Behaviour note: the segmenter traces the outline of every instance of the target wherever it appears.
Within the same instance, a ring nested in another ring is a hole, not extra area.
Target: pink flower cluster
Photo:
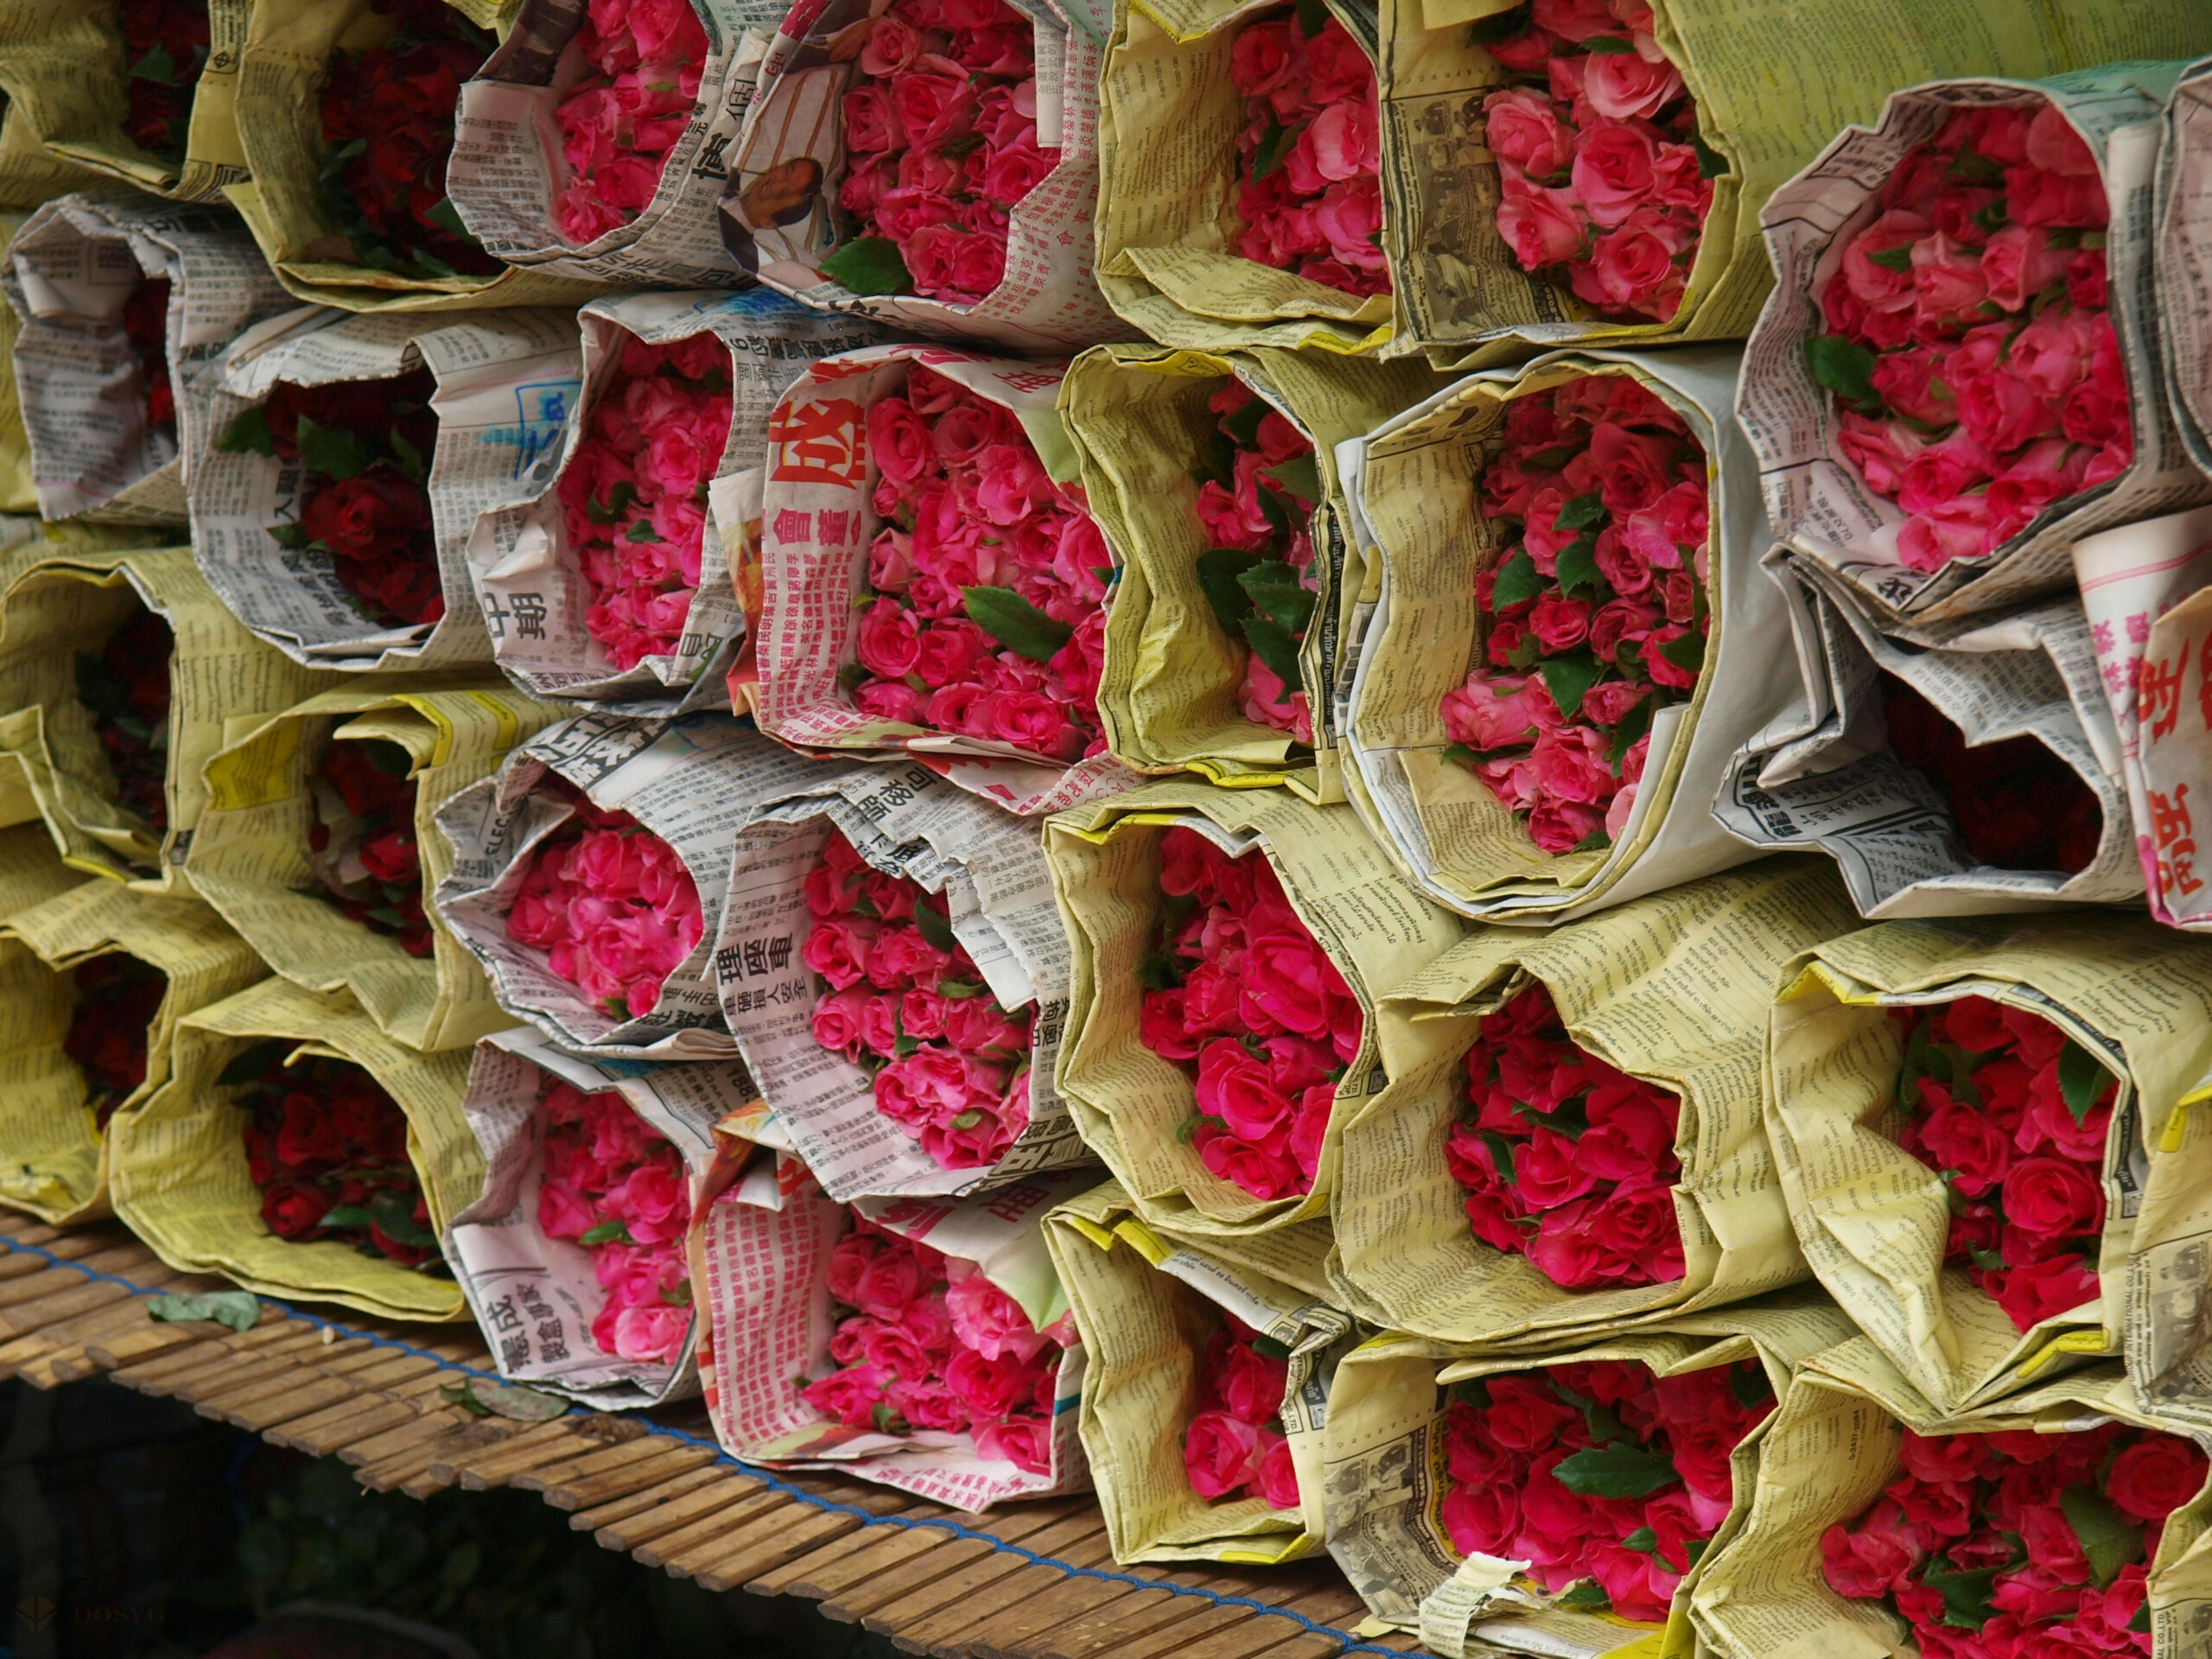
[[[633,1362],[671,1364],[680,1357],[694,1313],[684,1242],[691,1211],[685,1170],[677,1147],[640,1119],[620,1094],[610,1090],[585,1094],[563,1080],[550,1080],[539,1103],[545,1123],[543,1147],[544,1166],[537,1211],[539,1228],[548,1237],[574,1240],[588,1250],[607,1300],[590,1325],[591,1338],[602,1351]]]
[[[918,362],[909,369],[906,397],[882,397],[868,411],[868,447],[880,474],[872,505],[886,524],[868,551],[868,583],[875,597],[859,615],[855,664],[847,671],[855,708],[871,715],[1004,746],[1064,764],[1104,751],[1095,707],[1103,652],[1105,579],[1111,558],[1078,490],[1054,484],[1014,416]]]
[[[1376,77],[1370,59],[1332,15],[1319,6],[1299,5],[1290,15],[1257,20],[1243,26],[1231,46],[1230,73],[1235,89],[1246,101],[1248,121],[1238,137],[1238,215],[1244,223],[1232,246],[1240,256],[1355,296],[1388,294],[1392,284],[1380,241],[1382,219]]]
[[[1311,1191],[1338,1082],[1360,1048],[1364,1015],[1348,984],[1289,903],[1262,851],[1232,859],[1192,830],[1176,826],[1160,836],[1159,883],[1164,899],[1157,949],[1139,968],[1144,984],[1140,1035],[1145,1047],[1177,1064],[1195,1079],[1196,1113],[1186,1126],[1187,1138],[1210,1172],[1263,1201]]]
[[[1220,625],[1232,643],[1247,646],[1246,669],[1239,690],[1240,708],[1248,719],[1288,733],[1309,746],[1314,738],[1298,653],[1319,596],[1308,524],[1321,489],[1312,443],[1292,423],[1236,378],[1224,381],[1207,400],[1228,448],[1215,450],[1216,471],[1201,484],[1193,506],[1211,544],[1198,562],[1198,574]]]
[[[1455,1550],[1530,1561],[1532,1577],[1570,1606],[1649,1624],[1667,1620],[1676,1586],[1733,1507],[1730,1454],[1775,1405],[1771,1387],[1758,1360],[1658,1377],[1637,1361],[1584,1362],[1497,1375],[1456,1385],[1443,1430],[1450,1487],[1440,1516]]]
[[[1200,1408],[1186,1428],[1184,1464],[1192,1491],[1210,1503],[1257,1495],[1273,1510],[1300,1508],[1300,1493],[1289,1446],[1278,1427],[1287,1385],[1287,1351],[1233,1315],[1224,1313],[1223,1327],[1215,1332],[1197,1368]]]
[[[839,201],[861,221],[861,235],[824,262],[823,272],[864,293],[912,293],[957,304],[975,304],[997,287],[1004,276],[1010,213],[1058,164],[1059,150],[1037,145],[1034,25],[1001,0],[894,0],[871,27],[859,57],[860,77],[842,103],[848,165]]]
[[[1040,1334],[1020,1306],[971,1262],[899,1236],[855,1214],[854,1230],[834,1248],[828,1268],[832,1301],[854,1311],[839,1319],[830,1346],[839,1370],[801,1389],[808,1404],[849,1427],[899,1435],[918,1430],[971,1433],[978,1457],[1004,1459],[1033,1476],[1050,1474],[1052,1415],[1061,1350],[1074,1344],[1072,1321],[1064,1319]]]
[[[548,785],[571,806],[575,815],[532,850],[506,921],[507,934],[518,943],[547,951],[551,972],[575,985],[596,1009],[620,1020],[643,1018],[657,1006],[665,977],[689,957],[704,933],[702,909],[694,880],[670,845],[625,812],[599,810],[565,781],[550,778]]]
[[[1898,1143],[1942,1178],[1952,1199],[1945,1262],[1967,1265],[1976,1284],[1999,1304],[2019,1332],[2099,1299],[2101,1283],[2097,1266],[2107,1205],[2101,1179],[2118,1081],[2050,1020],[1976,995],[1944,1004],[1891,1009],[1891,1022],[1905,1049],[1897,1095],[1910,1120]]]
[[[2149,1659],[2155,1648],[2147,1601],[2147,1569],[2171,1515],[2202,1492],[2209,1466],[2204,1451],[2184,1437],[2109,1421],[2093,1428],[2052,1433],[2020,1431],[1923,1437],[1905,1430],[1900,1451],[1904,1473],[1866,1511],[1821,1537],[1824,1579],[1840,1597],[1882,1603],[1908,1623],[1917,1652],[1929,1659]]]
[[[569,179],[554,198],[554,215],[560,234],[570,244],[583,245],[632,221],[650,204],[659,185],[667,155],[689,125],[710,43],[690,0],[593,0],[574,43],[588,70],[555,108]]]
[[[1923,572],[1994,551],[2053,504],[2116,477],[2133,462],[2133,437],[2125,368],[2109,317],[2104,233],[2109,207],[2091,149],[2054,105],[1961,110],[1948,117],[1934,138],[1908,154],[1878,191],[1879,215],[1846,243],[1840,264],[1818,296],[1828,332],[1808,342],[1811,372],[1837,399],[1840,451],[1874,492],[1910,514],[1897,533],[1897,557]]]
[[[1680,73],[1656,42],[1649,0],[1535,0],[1528,14],[1511,13],[1512,32],[1486,46],[1499,65],[1529,81],[1491,94],[1485,100],[1488,144],[1497,160],[1502,193],[1497,226],[1522,269],[1564,279],[1574,294],[1610,320],[1669,321],[1680,307],[1713,194],[1712,177],[1726,164],[1698,139],[1695,107]]]
[[[1478,1039],[1465,1057],[1470,1111],[1451,1128],[1444,1150],[1448,1168],[1468,1194],[1465,1207],[1473,1235],[1498,1249],[1523,1255],[1553,1281],[1570,1290],[1644,1285],[1681,1278],[1686,1265],[1671,1192],[1681,1174],[1675,1147],[1681,1103],[1672,1093],[1619,1071],[1572,1041],[1545,986],[1537,982],[1482,1020]]]
[[[1030,1007],[1003,1010],[950,931],[942,904],[911,879],[879,872],[865,862],[841,833],[832,830],[822,862],[808,874],[804,891],[812,921],[802,950],[803,960],[830,986],[815,1005],[811,1029],[817,1043],[872,1072],[875,1104],[945,1169],[988,1168],[1001,1158],[1029,1123]]]
[[[1464,684],[1444,696],[1440,712],[1452,749],[1509,810],[1523,814],[1532,841],[1548,855],[1605,848],[1626,824],[1647,757],[1651,716],[1659,707],[1684,700],[1698,682],[1711,619],[1706,591],[1709,521],[1706,455],[1681,418],[1628,375],[1593,375],[1508,404],[1502,444],[1481,477],[1483,514],[1506,521],[1503,545],[1476,584],[1482,652]]]
[[[618,671],[626,671],[648,656],[674,653],[701,576],[708,490],[728,440],[733,403],[728,348],[716,335],[702,333],[670,344],[651,345],[625,334],[618,370],[595,395],[588,430],[562,474],[557,488],[569,547],[579,562],[590,594],[585,626]]]

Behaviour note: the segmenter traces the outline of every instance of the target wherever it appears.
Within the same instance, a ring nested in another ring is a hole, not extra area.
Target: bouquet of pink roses
[[[1713,195],[1712,179],[1728,165],[1698,137],[1696,104],[1655,38],[1649,0],[1535,0],[1476,26],[1475,38],[1517,83],[1484,99],[1488,143],[1497,158],[1502,196],[1497,226],[1522,270],[1552,277],[1609,321],[1671,322],[1680,308]]]
[[[812,1032],[818,1045],[871,1072],[875,1106],[946,1170],[985,1168],[998,1163],[1027,1126],[1031,1008],[1005,1009],[995,1000],[967,952],[952,934],[943,899],[907,878],[880,873],[864,861],[842,834],[832,829],[821,862],[805,878],[805,903],[813,919],[801,948],[802,958],[829,986],[813,1007]]]
[[[706,32],[688,0],[603,0],[586,13],[572,43],[587,69],[582,78],[569,86],[554,110],[569,180],[553,198],[553,216],[563,239],[583,245],[635,219],[654,200],[668,156],[692,117],[710,48]]]
[[[1278,1430],[1287,1384],[1288,1352],[1283,1346],[1224,1311],[1221,1325],[1205,1347],[1197,1370],[1200,1408],[1185,1431],[1184,1465],[1193,1493],[1211,1503],[1257,1496],[1272,1510],[1295,1510],[1302,1506],[1300,1488],[1287,1440]]]
[[[1626,825],[1648,756],[1652,715],[1661,706],[1685,700],[1700,679],[1711,621],[1709,506],[1705,451],[1676,410],[1632,377],[1592,374],[1507,404],[1501,444],[1484,466],[1480,482],[1482,511],[1502,524],[1504,537],[1476,581],[1478,657],[1465,682],[1441,699],[1448,757],[1465,764],[1548,855],[1605,849]]]
[[[1096,706],[1111,559],[1080,487],[1054,480],[1030,434],[1059,430],[1052,409],[1065,365],[984,359],[944,348],[884,346],[824,360],[793,384],[769,420],[770,454],[760,508],[762,602],[751,705],[764,730],[804,751],[898,749],[1010,810],[1033,815],[1135,781],[1105,751]]]
[[[1183,1135],[1212,1174],[1264,1202],[1306,1192],[1312,1188],[1338,1084],[1360,1049],[1365,1019],[1358,999],[1291,905],[1264,852],[1231,858],[1196,831],[1175,826],[1160,836],[1160,889],[1166,897],[1155,947],[1138,970],[1146,986],[1140,1035],[1146,1048],[1179,1065],[1195,1082],[1195,1113],[1185,1123]]]

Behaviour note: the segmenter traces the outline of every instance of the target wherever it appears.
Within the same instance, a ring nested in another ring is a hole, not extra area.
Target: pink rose
[[[1237,32],[1232,45],[1230,68],[1230,79],[1240,97],[1263,97],[1275,89],[1298,67],[1304,54],[1302,40],[1294,46],[1288,21],[1250,23]]]
[[[1530,87],[1515,87],[1489,94],[1484,104],[1489,146],[1500,161],[1538,180],[1551,179],[1571,168],[1573,153],[1573,134],[1554,117],[1548,98]]]
[[[1897,494],[1900,504],[1910,512],[1921,512],[1937,507],[1990,479],[2003,465],[1988,448],[1962,427],[1939,442],[1927,444],[1916,451],[1905,467]]]
[[[1917,213],[1893,209],[1882,214],[1847,244],[1840,273],[1853,296],[1873,313],[1894,313],[1912,309],[1916,297],[1914,273],[1909,264],[1903,270],[1874,261],[1873,255],[1910,247],[1933,229],[1929,221]]]
[[[2078,381],[2091,373],[2101,334],[2110,333],[2109,318],[2101,314],[2086,314],[2064,306],[2052,306],[2031,321],[2013,340],[2006,364],[2013,375],[2035,392],[2051,399],[2063,399]]]
[[[833,1276],[832,1293],[840,1300],[886,1324],[896,1324],[923,1288],[921,1267],[910,1249],[886,1247],[863,1261],[849,1281],[841,1287]]]
[[[931,432],[906,398],[889,397],[880,398],[868,409],[867,425],[870,453],[882,474],[898,482],[910,484],[929,470],[934,455]]]
[[[809,968],[829,981],[834,989],[841,991],[859,982],[865,976],[865,960],[878,925],[865,918],[821,918],[813,924],[802,947],[802,958]]]
[[[1010,1351],[991,1357],[969,1348],[955,1352],[944,1371],[945,1384],[975,1418],[997,1418],[1005,1416],[1033,1392],[1035,1382],[1029,1364]]]
[[[1262,1440],[1262,1447],[1256,1478],[1262,1497],[1272,1510],[1295,1510],[1301,1506],[1301,1498],[1294,1461],[1287,1439],[1263,1429]]]
[[[1900,421],[1876,421],[1847,410],[1842,414],[1836,442],[1844,460],[1859,472],[1872,490],[1893,499],[1904,486],[1907,467],[1925,446],[1925,440],[1910,427]]]
[[[1647,130],[1638,126],[1609,123],[1585,128],[1577,135],[1575,156],[1571,171],[1573,189],[1595,224],[1610,228],[1623,224],[1635,209],[1649,201],[1655,191],[1654,170],[1657,157],[1654,141]]]
[[[1987,495],[1992,535],[2000,541],[2023,531],[2045,506],[2075,493],[2083,486],[2091,457],[2088,452],[2060,437],[2031,443],[1992,482]]]
[[[976,106],[967,69],[950,59],[925,54],[917,57],[909,68],[891,85],[890,103],[911,143],[927,149],[938,149],[969,131]],[[850,128],[849,94],[848,124]]]
[[[918,726],[926,724],[926,701],[922,694],[901,683],[877,680],[863,684],[852,694],[855,710],[874,718]]]
[[[1268,1069],[1234,1039],[1220,1039],[1208,1044],[1200,1052],[1196,1097],[1198,1111],[1223,1119],[1231,1134],[1248,1141],[1264,1142],[1284,1125],[1292,1112],[1292,1103],[1274,1087]]]
[[[1821,1539],[1823,1574],[1830,1587],[1848,1599],[1873,1599],[1905,1586],[1927,1554],[1895,1500],[1885,1497],[1851,1530],[1840,1525],[1830,1527]]]
[[[1533,270],[1573,259],[1582,251],[1587,230],[1577,210],[1580,204],[1573,192],[1520,183],[1510,177],[1497,217],[1498,229],[1522,268]]]
[[[613,1322],[613,1351],[623,1359],[637,1363],[671,1363],[679,1357],[692,1321],[691,1308],[660,1306],[623,1308]]]
[[[1002,1422],[977,1425],[974,1432],[977,1456],[986,1459],[1002,1459],[1031,1475],[1043,1476],[1050,1474],[1051,1430],[1048,1422],[1019,1418]]]
[[[977,1055],[995,1054],[1009,1056],[1028,1052],[1032,1042],[1027,1024],[1010,1020],[995,1001],[986,995],[951,1001],[945,1019],[946,1037],[964,1053]]]
[[[1899,530],[1897,542],[1899,558],[1908,568],[1923,571],[1938,569],[1955,558],[1978,556],[1985,550],[1990,520],[1986,497],[1967,494],[1916,513]]]
[[[1193,1418],[1185,1433],[1185,1465],[1191,1488],[1203,1500],[1216,1501],[1256,1480],[1263,1452],[1258,1428],[1218,1409],[1201,1412]]]
[[[537,1218],[540,1229],[548,1237],[575,1239],[596,1224],[598,1218],[591,1208],[564,1184],[551,1179],[540,1183]]]
[[[861,664],[871,673],[886,679],[897,680],[913,671],[919,659],[918,635],[912,613],[892,600],[880,598],[860,619],[855,638],[855,651]]]
[[[1947,425],[1957,417],[1955,394],[1946,373],[1947,355],[1923,348],[1884,353],[1878,359],[1869,381],[1890,408],[1909,419],[1936,426]]]
[[[2052,246],[2048,228],[2016,224],[2005,226],[1992,235],[1980,251],[1980,264],[1989,300],[2008,311],[2019,311],[2045,289],[2065,277],[2073,251]]]
[[[1617,52],[1593,55],[1585,75],[1584,92],[1592,109],[1607,119],[1618,122],[1654,118],[1661,109],[1683,92],[1683,79],[1670,63],[1649,61],[1637,54]]]
[[[1050,1339],[1036,1331],[1022,1308],[980,1271],[971,1271],[948,1284],[944,1300],[958,1342],[992,1360],[1009,1353],[1025,1364],[1051,1345]]]
[[[873,1427],[874,1409],[883,1400],[884,1385],[892,1379],[881,1366],[851,1365],[799,1389],[800,1395],[812,1408],[849,1427],[862,1429]]]
[[[1541,734],[1530,756],[1539,788],[1559,801],[1599,806],[1611,795],[1615,780],[1605,754],[1611,745],[1603,734],[1588,727],[1570,725]]]
[[[1569,649],[1586,637],[1592,607],[1588,601],[1570,598],[1556,588],[1547,590],[1536,601],[1529,617],[1529,630],[1537,635],[1548,655]]]
[[[1375,172],[1379,164],[1379,133],[1376,108],[1363,100],[1332,104],[1320,111],[1304,129],[1285,160],[1292,188],[1307,194],[1320,193],[1331,183]]]
[[[1286,1152],[1274,1152],[1202,1123],[1192,1132],[1191,1144],[1209,1172],[1220,1179],[1230,1183],[1261,1201],[1272,1201],[1305,1190],[1297,1161]]]
[[[1245,1016],[1255,1030],[1283,1030],[1311,1037],[1324,1036],[1329,1030],[1332,1002],[1350,999],[1350,988],[1328,957],[1293,917],[1282,930],[1253,938],[1248,949],[1242,992]]]
[[[1980,308],[1987,291],[1977,248],[1960,245],[1939,231],[1917,241],[1912,248],[1911,263],[1917,320],[1925,329],[1968,326],[1984,321]]]

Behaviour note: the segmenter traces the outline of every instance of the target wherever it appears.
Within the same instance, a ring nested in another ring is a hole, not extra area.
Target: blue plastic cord
[[[1001,1553],[1077,1578],[1164,1592],[1215,1605],[1243,1609],[1288,1620],[1307,1632],[1342,1643],[1345,1652],[1380,1654],[1406,1659],[1407,1650],[1358,1640],[1351,1633],[1322,1624],[1296,1611],[1257,1600],[1114,1571],[1076,1566],[944,1518],[874,1515],[857,1506],[830,1501],[779,1478],[772,1469],[735,1458],[715,1441],[640,1417],[648,1433],[711,1452],[715,1461],[742,1471],[772,1489],[823,1512],[854,1516],[865,1526],[944,1530],[953,1537],[979,1541]],[[281,1310],[288,1319],[428,1361],[440,1368],[503,1385],[502,1378],[404,1342],[311,1313],[265,1295],[257,1300]],[[141,1297],[166,1294],[118,1275],[94,1269],[35,1245],[0,1235],[0,1243],[9,1250],[33,1254],[53,1266],[70,1268],[92,1280],[116,1284]]]

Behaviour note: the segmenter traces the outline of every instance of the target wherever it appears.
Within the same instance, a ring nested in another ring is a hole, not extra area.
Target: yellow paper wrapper
[[[494,773],[508,752],[561,716],[559,711],[502,683],[397,689],[355,683],[324,692],[251,727],[209,760],[205,773],[212,796],[194,841],[187,869],[191,883],[287,980],[321,995],[349,991],[383,1033],[410,1047],[429,1051],[466,1046],[513,1020],[499,1009],[482,969],[426,903],[434,953],[428,959],[410,956],[394,936],[376,933],[336,910],[310,856],[309,835],[319,821],[314,779],[335,741],[381,739],[406,751],[416,790],[414,827],[425,898],[452,869],[454,850],[433,822],[437,807],[462,787]]]
[[[483,1182],[485,1162],[461,1107],[471,1059],[465,1048],[422,1055],[390,1040],[350,1000],[318,996],[273,977],[187,1017],[175,1033],[169,1078],[143,1106],[110,1123],[110,1183],[116,1215],[179,1272],[221,1273],[257,1294],[333,1302],[375,1316],[417,1320],[461,1320],[470,1313],[454,1279],[370,1256],[335,1240],[295,1243],[272,1235],[261,1217],[262,1194],[250,1178],[242,1130],[248,1118],[218,1079],[232,1060],[265,1039],[296,1041],[300,1052],[360,1065],[398,1103],[408,1120],[407,1154],[425,1193],[433,1232],[443,1237],[450,1217],[475,1199]]]

